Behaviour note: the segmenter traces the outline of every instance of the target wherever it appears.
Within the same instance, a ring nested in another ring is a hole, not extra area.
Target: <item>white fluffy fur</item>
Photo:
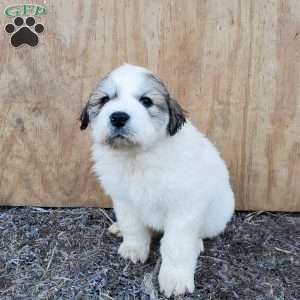
[[[199,253],[204,249],[202,239],[213,237],[222,232],[233,214],[234,206],[234,197],[229,181],[229,176],[226,166],[213,145],[188,120],[184,125],[174,136],[168,135],[166,128],[169,118],[167,113],[159,122],[152,120],[147,111],[134,97],[140,90],[145,88],[142,75],[150,72],[142,68],[130,65],[123,65],[110,74],[108,82],[102,87],[107,93],[116,85],[118,89],[118,98],[105,104],[97,116],[92,122],[92,135],[93,141],[92,156],[95,163],[94,170],[101,182],[104,189],[112,198],[118,222],[110,228],[111,232],[123,235],[123,240],[118,251],[121,256],[134,262],[145,262],[148,256],[151,237],[149,228],[164,232],[161,242],[161,249],[162,262],[159,274],[160,289],[167,297],[194,291],[194,273]],[[135,146],[114,149],[105,143],[105,139],[110,132],[109,116],[116,111],[126,111],[130,116],[129,126],[132,132],[131,137],[136,144]]]

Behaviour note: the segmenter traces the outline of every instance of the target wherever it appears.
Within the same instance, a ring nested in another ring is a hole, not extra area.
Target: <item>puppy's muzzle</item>
[[[127,113],[123,112],[113,112],[110,117],[110,121],[113,126],[117,128],[121,128],[125,126],[126,122],[130,119],[130,117]]]

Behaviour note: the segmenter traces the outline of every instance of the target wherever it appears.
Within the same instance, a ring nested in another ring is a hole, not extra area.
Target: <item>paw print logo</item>
[[[23,44],[26,44],[32,47],[34,47],[38,45],[39,41],[39,37],[38,35],[44,31],[44,26],[41,24],[36,24],[35,19],[32,17],[27,17],[25,23],[23,18],[21,17],[16,17],[14,20],[14,24],[10,23],[5,26],[5,31],[9,34],[11,34],[11,42],[12,46],[17,47],[18,47]]]

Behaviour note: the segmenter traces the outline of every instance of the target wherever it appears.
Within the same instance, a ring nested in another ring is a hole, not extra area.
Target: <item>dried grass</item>
[[[150,259],[143,265],[135,265],[118,257],[117,251],[120,240],[106,231],[114,218],[112,210],[90,209],[1,208],[0,216],[0,299],[99,299],[108,300],[113,299],[124,300],[128,299],[151,300],[166,299],[159,293],[157,279],[160,264],[159,253],[159,239],[153,242]],[[196,282],[196,292],[192,295],[175,298],[178,299],[292,299],[300,299],[300,214],[276,214],[258,212],[249,214],[237,213],[223,235],[211,240],[204,241],[205,251],[199,259],[195,278]]]

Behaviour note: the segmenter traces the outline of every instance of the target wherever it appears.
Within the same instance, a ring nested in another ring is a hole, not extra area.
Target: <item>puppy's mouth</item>
[[[126,148],[130,148],[136,146],[137,146],[137,144],[133,138],[128,134],[126,134],[118,132],[119,133],[115,133],[107,137],[105,141],[106,143],[106,144],[115,149]]]

